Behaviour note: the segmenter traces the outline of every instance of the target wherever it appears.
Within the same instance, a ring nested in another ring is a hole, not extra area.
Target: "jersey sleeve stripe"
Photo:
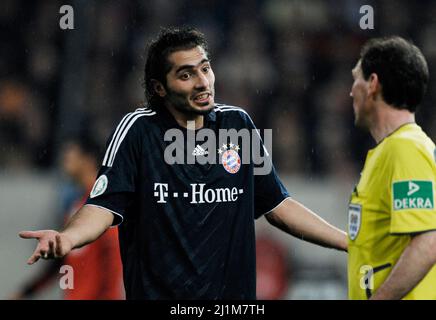
[[[117,127],[117,128],[106,151],[103,161],[102,166],[109,166],[109,164],[114,157],[114,154],[118,149],[120,141],[120,137],[124,138],[123,133],[130,128],[133,123],[130,122],[133,118],[135,122],[138,115],[144,116],[147,115],[153,115],[157,113],[150,111],[152,110],[143,111],[130,113],[125,116]]]
[[[120,130],[124,127],[125,124],[130,118],[132,116],[136,113],[141,112],[151,112],[151,110],[146,108],[139,108],[134,111],[136,112],[131,112],[124,116],[122,120],[120,122],[117,127],[110,143],[107,150],[103,161],[103,165],[106,165],[108,158],[112,151],[113,146],[116,139],[119,134]]]
[[[125,115],[118,125],[112,138],[110,144],[109,144],[104,157],[103,161],[103,165],[105,166],[108,158],[113,146],[114,140],[115,140],[120,129],[123,126],[125,122],[129,117],[132,113],[127,113],[129,114]]]
[[[119,142],[120,137],[126,129],[129,125],[130,121],[134,118],[139,114],[142,114],[146,112],[133,112],[127,117],[120,129],[116,134],[115,136],[114,134],[115,139],[113,138],[114,143],[113,144],[112,148],[109,155],[108,162],[110,163],[114,153],[114,151],[116,147]],[[149,113],[148,110],[147,113]]]
[[[234,111],[238,111],[246,114],[247,115],[249,114],[244,110],[242,108],[234,107],[225,107],[219,106],[214,109],[215,112],[221,112]]]
[[[239,107],[234,106],[222,105],[216,105],[214,110],[215,112],[220,111],[218,112],[235,111],[239,111],[245,113],[249,118],[252,122],[251,118],[247,112],[243,109]],[[260,134],[259,130],[257,128],[255,129],[259,139],[262,141],[263,141]],[[269,153],[264,144],[263,147],[264,151],[267,156],[269,156]]]
[[[111,156],[108,165],[110,167],[112,167],[113,164],[117,153],[119,148],[121,144],[128,132],[131,127],[135,122],[138,118],[149,115],[152,115],[156,113],[150,113],[146,114],[142,113],[140,114],[138,114],[134,117],[131,120],[127,125],[125,129],[122,132],[119,140],[115,145],[114,151]]]

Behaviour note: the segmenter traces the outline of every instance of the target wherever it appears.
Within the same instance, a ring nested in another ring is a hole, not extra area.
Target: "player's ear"
[[[164,97],[166,95],[166,91],[165,88],[161,82],[157,80],[153,79],[151,81],[154,91],[161,97]]]
[[[378,96],[381,91],[381,85],[377,74],[376,73],[372,73],[369,78],[368,81],[368,95],[373,97],[374,99]]]

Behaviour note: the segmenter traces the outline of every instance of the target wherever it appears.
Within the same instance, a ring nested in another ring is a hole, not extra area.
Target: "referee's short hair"
[[[371,74],[376,73],[382,88],[382,96],[385,102],[398,109],[407,109],[414,113],[422,100],[426,91],[429,79],[429,72],[427,63],[420,49],[407,40],[397,36],[390,37],[370,39],[363,47],[361,51],[361,66],[364,79],[368,80]]]
[[[160,106],[161,99],[154,91],[152,80],[157,80],[166,86],[166,75],[171,70],[171,66],[168,60],[168,56],[175,51],[192,49],[197,46],[202,47],[208,54],[207,43],[205,37],[201,32],[191,27],[184,27],[180,28],[163,28],[157,38],[151,41],[148,46],[144,71],[144,80],[143,85],[145,89],[145,95],[150,107]]]

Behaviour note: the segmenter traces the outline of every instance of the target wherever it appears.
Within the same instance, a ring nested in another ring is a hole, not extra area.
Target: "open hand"
[[[37,231],[23,231],[19,233],[19,237],[26,239],[37,239],[38,243],[36,249],[30,257],[27,262],[30,265],[35,263],[41,258],[45,259],[62,258],[72,250],[72,243],[70,239],[65,235],[54,230],[41,230]]]

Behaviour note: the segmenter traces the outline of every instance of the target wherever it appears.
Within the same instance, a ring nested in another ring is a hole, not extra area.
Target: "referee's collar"
[[[166,128],[182,128],[178,123],[174,117],[170,112],[165,106],[160,106],[157,111],[157,114],[162,121]],[[204,115],[204,124],[203,128],[207,128],[211,122],[216,122],[216,114],[213,108],[208,114]]]

